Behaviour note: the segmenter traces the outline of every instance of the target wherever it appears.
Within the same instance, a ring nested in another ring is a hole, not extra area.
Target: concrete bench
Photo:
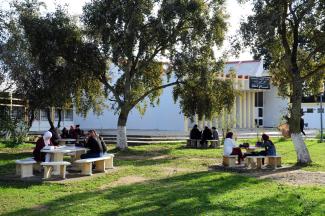
[[[112,154],[106,154],[101,157],[93,158],[82,159],[74,161],[74,163],[81,164],[82,164],[82,174],[85,175],[92,175],[92,164],[94,161],[96,168],[95,166],[95,170],[101,172],[105,172],[106,169],[112,169],[113,167],[113,161],[114,155]]]
[[[230,155],[228,156],[224,155],[223,158],[223,166],[230,167],[232,167],[236,165],[236,161],[238,157],[237,155]]]
[[[20,176],[22,178],[32,177],[33,175],[33,165],[38,163],[32,158],[25,158],[27,159],[17,160],[15,161],[16,165],[16,175]]]
[[[281,156],[279,155],[275,156],[266,156],[266,163],[274,168],[279,167],[281,167]]]
[[[66,166],[70,165],[72,163],[65,161],[54,161],[52,162],[42,162],[41,165],[42,166],[44,167],[44,179],[49,179],[51,177],[53,169],[53,166],[59,166],[60,168],[60,175],[64,180],[66,177]]]
[[[262,160],[265,159],[265,156],[247,156],[245,159],[245,165],[248,167],[250,167],[254,169],[261,169],[262,165]]]

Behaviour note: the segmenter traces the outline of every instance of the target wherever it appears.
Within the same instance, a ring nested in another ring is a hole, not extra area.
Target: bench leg
[[[92,175],[92,163],[86,163],[82,164],[82,174],[85,175]]]
[[[21,176],[21,165],[20,164],[16,164],[16,174],[17,176]]]
[[[277,164],[276,162],[277,166],[277,167],[281,167],[282,166],[281,157],[279,158],[277,158]]]
[[[109,169],[113,169],[114,168],[113,163],[113,157],[110,158],[105,161],[105,165],[106,167],[104,168]]]
[[[101,161],[96,161],[95,163],[96,167],[95,170],[101,172],[105,172],[105,160],[99,160]]]
[[[262,158],[256,158],[256,167],[257,169],[261,169],[262,165]]]
[[[66,165],[61,165],[60,168],[60,175],[64,180],[66,177]]]
[[[247,162],[247,167],[249,167],[253,169],[256,168],[256,165],[253,158],[246,158]]]
[[[52,166],[44,166],[44,179],[49,179],[51,176],[53,168]]]
[[[21,178],[23,178],[32,177],[33,175],[33,164],[22,164],[20,167]]]

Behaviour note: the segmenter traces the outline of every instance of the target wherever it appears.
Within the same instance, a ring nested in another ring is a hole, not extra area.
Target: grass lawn
[[[23,215],[174,215],[240,215],[325,215],[325,187],[313,185],[303,186],[292,186],[269,180],[261,180],[232,173],[208,171],[208,166],[221,162],[222,149],[201,150],[197,149],[184,149],[181,144],[156,144],[143,146],[130,147],[128,151],[116,153],[115,164],[116,170],[103,176],[95,176],[78,181],[68,181],[61,183],[49,183],[37,184],[18,182],[0,182],[0,215],[12,216]],[[8,168],[14,173],[14,159],[30,156],[31,145],[24,145],[14,148],[7,148],[4,144],[0,144],[0,175],[4,174]],[[301,168],[310,171],[325,171],[325,160],[322,156],[325,149],[325,145],[311,141],[307,143],[314,162],[311,166]],[[278,152],[283,156],[283,163],[292,165],[295,161],[295,153],[291,142],[276,142]],[[111,152],[115,150],[110,146]]]

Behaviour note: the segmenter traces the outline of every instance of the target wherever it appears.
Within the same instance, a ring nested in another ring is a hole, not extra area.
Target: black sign
[[[266,76],[262,77],[250,77],[249,80],[249,88],[254,89],[270,89],[270,77]]]

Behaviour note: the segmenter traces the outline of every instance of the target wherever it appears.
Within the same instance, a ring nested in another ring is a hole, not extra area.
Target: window
[[[73,110],[71,109],[67,109],[69,110],[65,110],[64,115],[65,113],[64,117],[64,120],[67,121],[73,121]]]
[[[58,121],[59,119],[59,109],[56,109],[55,112],[55,120]],[[64,115],[62,108],[61,110],[61,120],[63,120],[63,113]]]
[[[314,109],[312,108],[307,108],[306,114],[307,113],[313,113],[314,111]]]
[[[259,119],[259,124],[260,126],[263,125],[263,119]]]
[[[41,115],[40,116],[41,119],[39,120],[43,121],[47,121],[48,120],[47,117],[46,110],[40,110]]]
[[[263,117],[263,108],[258,108],[258,117]]]
[[[17,119],[23,119],[24,117],[24,107],[12,107],[12,118]]]
[[[255,95],[255,107],[263,107],[263,92],[256,92]]]
[[[35,120],[39,121],[40,119],[40,110],[37,110],[34,112]]]

